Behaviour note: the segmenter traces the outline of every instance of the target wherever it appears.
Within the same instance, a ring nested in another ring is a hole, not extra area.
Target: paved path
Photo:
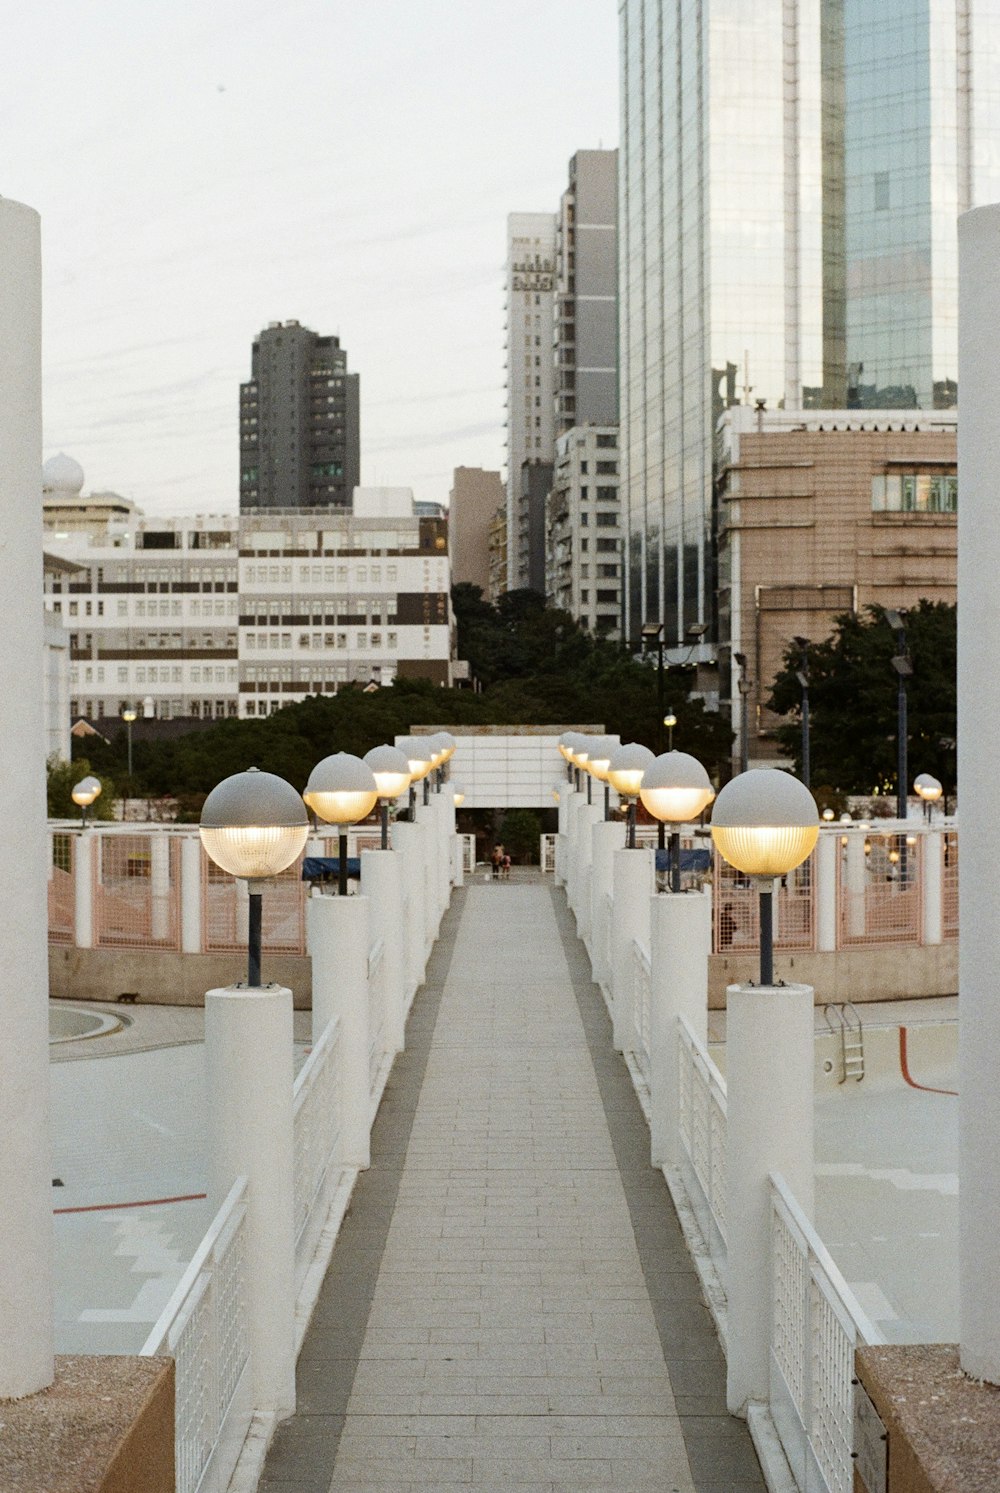
[[[279,1428],[260,1487],[279,1493],[348,1493],[471,1485],[479,1490],[657,1489],[659,1493],[735,1493],[764,1487],[745,1428],[725,1414],[723,1361],[661,1178],[648,1165],[648,1136],[623,1063],[611,1052],[609,1024],[562,902],[546,885],[472,885],[454,899],[407,1029],[407,1051],[397,1060],[373,1137],[373,1167],[360,1180],[299,1364],[299,1414]]]

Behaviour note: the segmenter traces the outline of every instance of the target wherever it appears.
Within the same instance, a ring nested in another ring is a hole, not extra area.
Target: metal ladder
[[[852,1002],[825,1004],[824,1015],[829,1028],[834,1035],[839,1035],[841,1054],[841,1076],[837,1082],[842,1085],[850,1078],[860,1083],[865,1075],[864,1043],[862,1021]]]

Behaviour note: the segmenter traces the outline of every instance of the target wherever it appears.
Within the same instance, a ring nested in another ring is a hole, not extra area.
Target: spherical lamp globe
[[[366,818],[375,805],[378,795],[377,783],[371,768],[361,759],[349,753],[336,753],[324,759],[313,768],[303,794],[306,805],[325,822],[341,825],[356,823]]]
[[[658,756],[650,763],[643,774],[639,791],[640,800],[651,815],[662,822],[680,824],[691,822],[699,816],[716,795],[704,766],[692,755],[678,751],[669,751]]]
[[[819,818],[816,803],[808,789],[788,773],[774,768],[753,768],[734,778],[720,791],[713,810],[711,829],[713,841],[723,858],[741,872],[762,881],[781,877],[804,861],[812,851],[818,839]]]
[[[263,880],[275,876],[294,862],[304,847],[308,832],[308,819],[301,797],[287,781],[276,775],[253,768],[226,778],[211,791],[205,801],[200,818],[200,836],[206,852],[214,863],[234,877],[251,881]]]
[[[387,745],[381,745],[367,751],[363,759],[375,778],[377,794],[380,799],[395,799],[404,794],[410,785],[411,777],[408,761],[404,754],[395,747]]]
[[[633,742],[619,747],[611,756],[607,772],[607,779],[611,787],[623,798],[637,798],[639,794],[645,772],[654,760],[654,754],[643,745]]]

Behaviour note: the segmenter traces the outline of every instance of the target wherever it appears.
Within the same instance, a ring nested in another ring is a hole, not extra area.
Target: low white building
[[[623,555],[618,466],[618,430],[616,426],[577,426],[558,437],[552,487],[546,503],[546,591],[549,604],[565,610],[591,632],[614,640],[621,637]]]
[[[388,683],[398,676],[424,677],[450,685],[453,629],[446,522],[415,516],[410,489],[355,489],[355,510],[256,510],[234,515],[146,519],[129,501],[105,494],[82,496],[84,475],[79,465],[61,454],[45,466],[43,507],[46,549],[54,559],[45,572],[45,609],[68,633],[70,653],[68,717],[117,718],[128,704],[161,719],[262,716],[311,694],[332,693],[345,682]]]

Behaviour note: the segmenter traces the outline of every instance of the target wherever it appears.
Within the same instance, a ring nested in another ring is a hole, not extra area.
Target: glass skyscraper
[[[690,643],[690,628],[714,625],[712,462],[714,421],[726,405],[766,401],[768,408],[945,408],[957,403],[957,215],[970,206],[1000,199],[1000,5],[997,0],[704,0],[621,0],[622,126],[620,156],[620,343],[622,488],[627,512],[629,637],[648,620],[664,621],[668,644]]]

